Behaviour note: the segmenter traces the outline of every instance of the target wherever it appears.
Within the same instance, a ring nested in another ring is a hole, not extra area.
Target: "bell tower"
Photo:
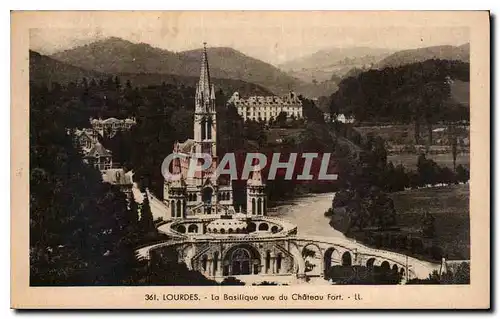
[[[261,216],[266,215],[267,203],[265,189],[265,183],[262,176],[260,166],[257,166],[252,173],[251,177],[247,182],[247,215],[259,215]]]
[[[194,132],[194,138],[196,145],[195,151],[198,153],[210,154],[214,160],[216,157],[216,123],[215,94],[215,90],[210,78],[209,66],[208,62],[206,46],[206,42],[205,41],[202,56],[200,75],[199,81],[196,88],[195,101]]]

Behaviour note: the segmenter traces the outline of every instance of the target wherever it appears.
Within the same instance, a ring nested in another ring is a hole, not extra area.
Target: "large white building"
[[[234,92],[232,96],[227,103],[235,106],[240,116],[245,120],[263,121],[268,122],[272,119],[276,119],[281,112],[284,112],[288,118],[293,116],[297,119],[303,117],[303,113],[302,102],[296,94],[292,92],[282,97],[276,96],[251,96],[245,99],[241,97],[238,92]]]

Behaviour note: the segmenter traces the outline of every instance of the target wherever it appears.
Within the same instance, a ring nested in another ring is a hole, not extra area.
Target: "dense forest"
[[[418,143],[421,126],[426,125],[432,137],[432,124],[439,123],[450,123],[469,120],[469,107],[450,98],[450,82],[457,80],[469,83],[469,63],[459,61],[441,60],[429,60],[397,67],[388,67],[381,70],[369,70],[345,79],[339,83],[339,89],[330,98],[330,112],[334,114],[346,114],[353,115],[358,122],[393,123],[414,124],[416,139]]]

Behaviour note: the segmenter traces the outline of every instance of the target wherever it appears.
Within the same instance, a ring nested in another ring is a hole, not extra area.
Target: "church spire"
[[[210,75],[208,62],[206,46],[206,42],[203,42],[204,46],[202,56],[202,58],[200,76],[198,87],[199,93],[201,93],[205,99],[209,99],[211,96],[211,90]]]

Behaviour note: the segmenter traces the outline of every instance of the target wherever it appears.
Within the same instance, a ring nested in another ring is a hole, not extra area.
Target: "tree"
[[[286,123],[287,116],[286,112],[282,112],[284,111],[280,112],[276,118],[275,122],[278,127],[283,127]]]
[[[140,211],[139,227],[143,233],[149,236],[151,234],[156,235],[156,227],[155,227],[152,214],[149,201],[148,196],[144,196],[144,201],[141,206]]]
[[[114,81],[115,89],[118,90],[121,88],[121,82],[118,76],[115,76]]]
[[[457,166],[456,171],[457,176],[457,180],[464,183],[468,181],[470,178],[470,174],[468,170],[462,165],[461,164]]]
[[[91,166],[84,163],[79,149],[75,148],[73,132],[75,121],[76,109],[66,107],[63,94],[57,87],[53,92],[31,85],[30,90],[30,284],[38,286],[55,285],[108,285],[131,284],[135,264],[135,240],[129,230],[134,227],[134,221],[128,208],[125,195],[115,186],[103,183],[101,173]]]
[[[425,237],[429,238],[433,238],[435,235],[435,227],[434,222],[435,224],[435,219],[433,215],[429,212],[425,211],[422,216],[421,219],[421,223],[422,233]]]

